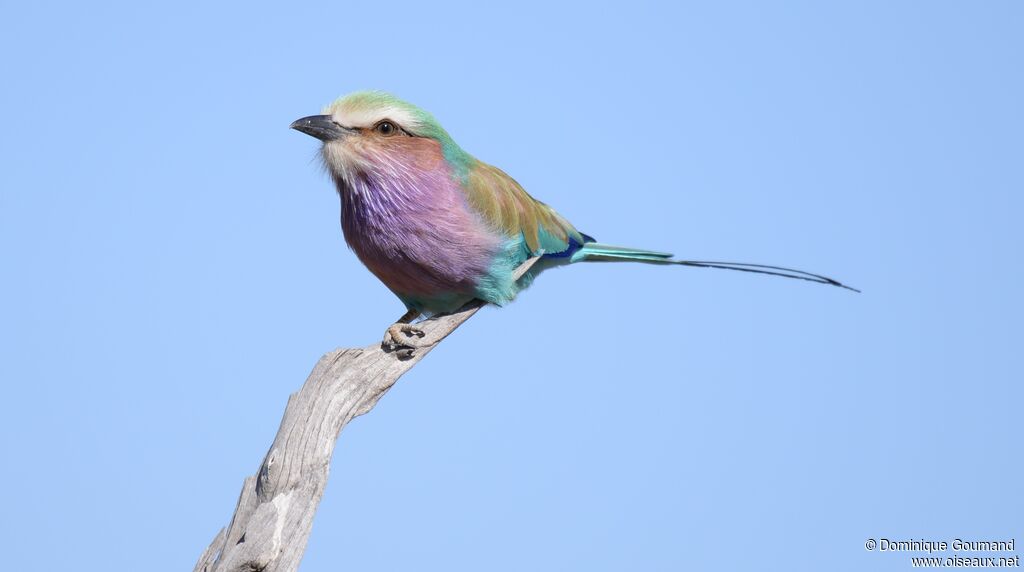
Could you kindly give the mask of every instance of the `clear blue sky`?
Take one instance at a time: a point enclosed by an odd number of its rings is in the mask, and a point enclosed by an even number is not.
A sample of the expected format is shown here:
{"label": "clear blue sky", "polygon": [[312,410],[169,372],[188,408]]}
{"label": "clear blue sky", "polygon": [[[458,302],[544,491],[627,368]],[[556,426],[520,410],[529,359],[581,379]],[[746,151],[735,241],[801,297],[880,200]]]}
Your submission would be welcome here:
{"label": "clear blue sky", "polygon": [[717,271],[630,265],[582,265],[546,274],[510,308],[481,312],[342,434],[303,570],[839,570],[906,570],[910,556],[865,551],[865,539],[1024,538],[1022,471],[1021,261],[1024,176],[1024,10],[1018,2],[928,2],[609,4],[563,8],[554,3],[448,7],[408,4],[5,3],[0,28],[0,157],[2,467],[4,562],[9,570],[187,570],[232,511],[244,477],[254,472],[275,433],[287,398],[325,351],[375,342],[404,308],[345,248],[339,229],[337,196],[314,160],[317,142],[286,127],[353,89],[384,88],[433,112],[466,150],[514,175],[529,191],[601,241],[668,250],[687,257],[784,264],[832,275],[865,290],[862,295],[806,283]]}

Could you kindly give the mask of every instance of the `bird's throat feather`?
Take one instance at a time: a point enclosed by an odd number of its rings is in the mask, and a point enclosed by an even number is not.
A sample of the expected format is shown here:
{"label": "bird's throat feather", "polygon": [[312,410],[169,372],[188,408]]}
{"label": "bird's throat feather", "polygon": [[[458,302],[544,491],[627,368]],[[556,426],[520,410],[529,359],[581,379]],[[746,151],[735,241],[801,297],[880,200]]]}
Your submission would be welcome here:
{"label": "bird's throat feather", "polygon": [[365,265],[394,292],[404,297],[419,297],[458,293],[472,294],[477,283],[487,273],[502,242],[469,206],[441,155],[440,147],[428,148],[389,153],[385,150],[363,150],[359,157],[348,161],[341,169],[329,164],[341,198],[342,208],[341,220],[346,241]]}

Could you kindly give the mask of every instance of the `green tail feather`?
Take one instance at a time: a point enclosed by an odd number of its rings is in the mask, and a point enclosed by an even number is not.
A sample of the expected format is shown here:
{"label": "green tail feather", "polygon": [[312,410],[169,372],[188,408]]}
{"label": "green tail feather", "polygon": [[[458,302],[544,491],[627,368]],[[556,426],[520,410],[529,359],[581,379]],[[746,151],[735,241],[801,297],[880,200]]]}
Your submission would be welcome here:
{"label": "green tail feather", "polygon": [[570,262],[591,261],[627,261],[654,264],[670,264],[693,267],[722,269],[769,275],[815,282],[839,287],[857,292],[858,290],[828,277],[790,268],[759,264],[712,261],[678,260],[672,258],[672,254],[654,251],[635,249],[591,242],[585,244],[571,256]]}
{"label": "green tail feather", "polygon": [[571,262],[590,261],[628,261],[654,263],[672,263],[672,254],[660,252],[596,243],[586,243],[571,257]]}

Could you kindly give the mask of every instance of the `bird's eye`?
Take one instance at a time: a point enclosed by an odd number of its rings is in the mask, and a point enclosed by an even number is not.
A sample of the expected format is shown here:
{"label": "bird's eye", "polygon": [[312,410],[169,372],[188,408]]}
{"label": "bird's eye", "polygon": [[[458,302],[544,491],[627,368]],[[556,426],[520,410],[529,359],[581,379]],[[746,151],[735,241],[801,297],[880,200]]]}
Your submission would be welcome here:
{"label": "bird's eye", "polygon": [[397,134],[400,130],[391,122],[386,120],[380,122],[375,125],[374,130],[379,134],[385,136],[391,136]]}

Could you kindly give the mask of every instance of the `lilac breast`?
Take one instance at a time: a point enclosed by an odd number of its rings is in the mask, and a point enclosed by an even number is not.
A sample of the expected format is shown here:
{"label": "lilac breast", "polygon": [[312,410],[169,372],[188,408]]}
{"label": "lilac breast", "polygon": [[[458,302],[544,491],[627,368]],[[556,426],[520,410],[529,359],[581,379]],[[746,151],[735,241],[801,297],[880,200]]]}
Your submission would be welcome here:
{"label": "lilac breast", "polygon": [[439,168],[427,170],[417,169],[397,161],[356,172],[346,179],[334,178],[341,196],[342,208],[341,220],[346,241],[369,270],[394,292],[402,297],[423,299],[456,295],[472,295],[475,285],[487,271],[501,245],[500,239],[469,208],[462,193],[442,162]]}

